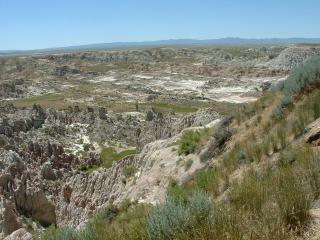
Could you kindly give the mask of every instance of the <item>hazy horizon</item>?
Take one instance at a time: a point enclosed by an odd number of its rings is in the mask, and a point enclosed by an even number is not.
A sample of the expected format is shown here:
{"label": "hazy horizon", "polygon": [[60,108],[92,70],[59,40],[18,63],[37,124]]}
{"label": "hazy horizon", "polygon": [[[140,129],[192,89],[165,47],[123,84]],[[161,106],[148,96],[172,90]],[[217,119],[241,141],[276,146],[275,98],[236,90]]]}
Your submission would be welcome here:
{"label": "hazy horizon", "polygon": [[52,48],[104,43],[157,41],[171,39],[217,39],[229,37],[252,39],[290,38],[320,38],[320,32],[319,26],[320,20],[318,12],[320,8],[320,2],[313,0],[300,1],[296,0],[291,1],[287,0],[281,2],[273,0],[263,2],[250,0],[234,1],[230,0],[226,1],[207,0],[201,1],[187,0],[182,3],[165,0],[158,2],[151,2],[146,0],[134,1],[128,0],[120,1],[110,1],[94,0],[89,2],[72,0],[66,1],[59,0],[52,2],[46,2],[38,0],[25,1],[11,0],[13,1],[0,0],[0,31],[1,35],[0,44],[0,50],[28,50]]}
{"label": "hazy horizon", "polygon": [[[95,47],[103,49],[104,48],[109,48],[144,47],[163,46],[163,47],[172,45],[173,46],[187,46],[198,45],[202,46],[209,45],[232,45],[227,41],[234,41],[236,45],[241,45],[250,44],[254,45],[263,44],[286,44],[305,43],[309,43],[320,44],[320,37],[308,38],[300,37],[278,38],[250,38],[228,37],[223,38],[207,39],[195,39],[191,38],[185,39],[163,39],[147,41],[137,41],[129,42],[125,41],[109,42],[105,42],[82,44],[78,45],[58,46],[50,46],[45,48],[27,49],[0,49],[0,52],[21,52],[36,51],[49,50],[78,49],[85,49],[86,47],[94,49]],[[291,40],[306,40],[304,41],[289,41]],[[212,41],[214,43],[209,43]]]}

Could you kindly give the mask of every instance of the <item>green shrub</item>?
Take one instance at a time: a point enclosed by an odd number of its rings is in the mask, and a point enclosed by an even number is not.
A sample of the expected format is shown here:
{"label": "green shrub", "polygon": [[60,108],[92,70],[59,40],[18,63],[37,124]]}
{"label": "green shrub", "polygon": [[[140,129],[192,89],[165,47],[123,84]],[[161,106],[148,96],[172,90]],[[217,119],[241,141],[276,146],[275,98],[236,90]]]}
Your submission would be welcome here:
{"label": "green shrub", "polygon": [[111,240],[118,239],[120,240],[129,239],[133,240],[148,239],[147,229],[146,228],[147,206],[140,204],[139,205],[133,202],[124,201],[121,206],[117,207],[112,205],[106,209],[99,213],[91,219],[89,221],[84,229],[79,232],[80,240]]}
{"label": "green shrub", "polygon": [[88,221],[88,222],[84,229],[83,229],[78,232],[78,236],[79,236],[77,240],[104,240],[108,239],[104,236],[109,235],[108,230],[106,227],[106,223],[103,218],[99,215],[97,215]]}
{"label": "green shrub", "polygon": [[111,222],[113,219],[117,217],[120,212],[120,211],[118,207],[114,205],[110,205],[104,209],[100,214],[101,217],[107,222]]}
{"label": "green shrub", "polygon": [[[104,240],[106,235],[110,235],[109,240],[117,239],[126,240],[134,240],[149,239],[147,229],[147,217],[150,206],[139,204],[135,204],[124,210],[120,210],[122,211],[110,225],[105,226],[107,233],[103,236]],[[109,233],[114,232],[111,234]]]}
{"label": "green shrub", "polygon": [[210,200],[210,198],[208,194],[202,191],[198,190],[197,190],[193,192],[193,193],[190,198],[189,196],[188,202],[188,206],[191,214],[196,220],[197,221],[205,220],[204,219],[208,218],[211,212],[212,208],[212,204]]}
{"label": "green shrub", "polygon": [[194,239],[199,233],[199,231],[208,230],[210,225],[212,225],[212,212],[213,206],[208,194],[199,190],[195,190],[187,199],[187,201],[183,201],[175,199],[169,197],[165,203],[155,208],[151,213],[148,219],[148,231],[151,239]]}
{"label": "green shrub", "polygon": [[296,160],[296,157],[292,149],[293,148],[290,148],[285,150],[280,153],[278,161],[278,165],[281,167],[288,167],[292,165]]}
{"label": "green shrub", "polygon": [[302,226],[306,224],[309,219],[309,215],[308,213],[311,206],[312,199],[308,191],[307,186],[299,176],[297,172],[290,169],[286,170],[283,169],[276,177],[276,180],[274,185],[275,189],[275,196],[276,202],[279,208],[280,215],[284,222],[289,228],[294,229]]}
{"label": "green shrub", "polygon": [[273,119],[278,120],[283,120],[284,118],[285,111],[286,109],[290,111],[292,110],[294,106],[293,104],[293,100],[291,96],[285,95],[280,99],[280,101],[274,110],[272,114]]}
{"label": "green shrub", "polygon": [[261,144],[256,142],[250,141],[244,145],[244,149],[246,158],[247,159],[251,162],[260,162],[261,159],[263,154],[263,150],[261,148]]}
{"label": "green shrub", "polygon": [[45,230],[40,236],[36,236],[35,238],[37,239],[46,240],[78,240],[80,237],[76,230],[72,228],[56,228],[53,226],[51,226]]}
{"label": "green shrub", "polygon": [[301,165],[302,169],[304,169],[305,174],[304,178],[305,177],[309,184],[312,191],[313,197],[314,199],[318,199],[320,195],[320,156],[319,151],[315,151],[310,148],[307,148],[303,149],[299,149],[299,150],[295,152],[295,159],[299,160]]}
{"label": "green shrub", "polygon": [[179,147],[178,151],[179,155],[183,154],[187,155],[195,152],[197,148],[200,141],[200,135],[199,131],[195,131],[189,130],[183,133],[180,140],[179,141]]}
{"label": "green shrub", "polygon": [[179,185],[177,181],[173,180],[171,180],[167,188],[167,198],[176,199],[179,201],[181,201],[186,202],[188,197],[191,195],[192,191],[193,190],[189,191],[191,190],[185,186],[183,186]]}
{"label": "green shrub", "polygon": [[219,192],[219,177],[217,172],[212,169],[208,169],[210,170],[205,170],[200,172],[196,175],[195,182],[195,186],[196,188],[206,192],[209,193],[214,194],[212,195],[217,196]]}
{"label": "green shrub", "polygon": [[[277,120],[283,119],[284,114],[284,110],[287,109],[292,110],[293,104],[292,97],[306,91],[312,90],[316,88],[320,87],[320,58],[316,58],[307,61],[303,64],[297,67],[286,80],[280,82],[272,88],[275,91],[282,91],[284,95],[281,99],[278,105],[274,110],[272,117]],[[320,107],[316,103],[313,105],[314,113],[314,117],[320,116]]]}
{"label": "green shrub", "polygon": [[292,96],[292,95],[301,93],[303,91],[314,88],[320,86],[320,58],[315,58],[305,62],[305,63],[297,67],[286,80],[283,81],[278,83],[277,85],[273,87],[273,90],[278,90],[282,91],[288,96]]}
{"label": "green shrub", "polygon": [[193,153],[194,153],[199,150],[205,145],[207,144],[214,131],[214,128],[204,128],[200,130],[188,130],[184,131],[178,142],[179,146],[178,152],[180,156],[182,154],[187,155]]}
{"label": "green shrub", "polygon": [[181,201],[176,200],[168,198],[164,204],[157,207],[153,210],[148,218],[147,222],[148,232],[151,239],[173,239],[175,235],[183,231],[189,226],[190,222],[190,214],[188,210]]}
{"label": "green shrub", "polygon": [[255,172],[251,170],[251,171],[247,173],[245,177],[241,181],[237,182],[232,185],[231,194],[231,200],[236,209],[244,209],[248,211],[252,211],[255,214],[259,214],[259,213],[264,205],[269,194],[269,191],[267,183],[263,178],[258,176]]}

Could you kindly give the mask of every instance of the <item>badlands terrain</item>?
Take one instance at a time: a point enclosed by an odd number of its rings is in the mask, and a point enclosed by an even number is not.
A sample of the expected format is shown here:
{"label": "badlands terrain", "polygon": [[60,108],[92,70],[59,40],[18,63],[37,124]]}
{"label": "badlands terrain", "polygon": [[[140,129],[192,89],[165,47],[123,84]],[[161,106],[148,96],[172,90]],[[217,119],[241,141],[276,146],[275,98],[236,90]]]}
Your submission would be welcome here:
{"label": "badlands terrain", "polygon": [[[314,57],[320,56],[320,47],[305,45],[286,46],[210,47],[127,49],[72,52],[11,56],[0,56],[0,198],[0,239],[29,239],[42,233],[50,226],[61,228],[68,226],[79,230],[84,229],[89,220],[104,209],[128,202],[150,206],[154,206],[166,202],[167,190],[173,181],[178,185],[190,182],[197,173],[212,167],[224,153],[234,145],[233,137],[246,139],[246,132],[253,120],[240,118],[245,112],[247,116],[255,116],[247,109],[268,92],[270,87],[287,78],[295,67]],[[186,132],[195,131],[201,135],[200,145],[187,151],[180,147]],[[217,198],[224,202],[228,191],[226,184],[221,184]],[[309,143],[317,141],[312,132],[306,138]],[[245,237],[237,239],[266,239]]]}

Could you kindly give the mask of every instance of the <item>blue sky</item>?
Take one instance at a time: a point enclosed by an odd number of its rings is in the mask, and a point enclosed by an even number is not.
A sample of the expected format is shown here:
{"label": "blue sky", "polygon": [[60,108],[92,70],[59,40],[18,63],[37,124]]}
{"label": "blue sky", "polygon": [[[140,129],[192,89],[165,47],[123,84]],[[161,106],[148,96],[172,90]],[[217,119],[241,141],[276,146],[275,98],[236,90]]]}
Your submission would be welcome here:
{"label": "blue sky", "polygon": [[13,49],[33,49],[119,41],[139,41],[187,38],[206,39],[228,37],[255,38],[290,37],[320,37],[320,0],[203,0],[92,0],[0,0],[0,49],[4,50]]}

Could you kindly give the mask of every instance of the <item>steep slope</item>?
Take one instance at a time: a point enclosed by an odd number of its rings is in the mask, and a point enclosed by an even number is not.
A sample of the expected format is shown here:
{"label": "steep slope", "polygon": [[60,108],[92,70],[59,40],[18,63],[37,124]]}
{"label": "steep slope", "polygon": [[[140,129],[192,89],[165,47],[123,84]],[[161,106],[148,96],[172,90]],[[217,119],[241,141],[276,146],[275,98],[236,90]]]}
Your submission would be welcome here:
{"label": "steep slope", "polygon": [[[84,235],[89,232],[94,234],[94,239],[276,239],[317,238],[317,233],[313,230],[318,228],[317,204],[319,200],[320,178],[320,157],[319,150],[320,130],[319,126],[320,116],[320,91],[318,87],[319,75],[314,68],[312,74],[305,74],[302,82],[301,75],[293,75],[281,84],[281,91],[267,93],[256,102],[238,111],[233,118],[220,122],[219,127],[212,134],[214,141],[210,141],[200,146],[205,149],[199,155],[199,159],[206,159],[207,168],[185,179],[180,178],[184,174],[173,175],[179,180],[170,182],[167,191],[167,199],[163,199],[164,193],[149,185],[159,174],[159,164],[166,163],[161,159],[166,156],[176,160],[175,155],[166,150],[170,144],[170,140],[163,140],[146,145],[145,150],[142,154],[147,162],[146,169],[150,168],[149,159],[160,161],[149,171],[142,168],[146,175],[138,185],[137,189],[148,189],[149,193],[141,202],[115,206],[111,205],[105,209],[80,230],[71,232],[80,239],[89,239]],[[66,229],[52,230],[44,233],[43,238],[53,236],[64,236]],[[142,202],[152,202],[156,199],[150,196],[159,196],[163,202],[155,207],[141,205]],[[300,83],[299,91],[292,92],[285,89],[295,82]],[[310,69],[308,64],[315,64],[311,61],[302,66],[298,71]],[[184,152],[188,155],[189,143],[185,146],[181,140],[178,147],[187,146]],[[218,146],[223,146],[224,152],[216,151]],[[170,163],[164,173],[170,171],[173,167]],[[163,155],[157,151],[160,146],[164,149]],[[130,192],[127,196],[136,196]],[[125,228],[121,227],[123,223],[127,224]],[[192,138],[197,136],[190,134]]]}
{"label": "steep slope", "polygon": [[[164,201],[166,194],[166,189],[171,179],[175,179],[179,182],[184,182],[197,171],[204,168],[207,163],[201,162],[198,154],[191,154],[186,157],[180,156],[177,151],[177,143],[183,132],[168,139],[155,141],[145,145],[140,154],[134,157],[129,157],[121,161],[108,170],[100,169],[89,174],[85,173],[76,174],[68,179],[61,192],[58,197],[59,201],[56,204],[57,222],[62,226],[70,224],[77,226],[83,222],[98,208],[104,208],[113,203],[120,203],[125,200],[136,201],[143,203],[156,204]],[[192,165],[187,171],[184,164],[189,161],[192,161]],[[208,127],[214,127],[220,120],[216,120],[206,126]],[[127,169],[132,169],[132,174],[126,174]],[[197,131],[206,127],[198,127]],[[188,131],[188,128],[183,131]]]}
{"label": "steep slope", "polygon": [[281,52],[278,56],[270,61],[267,65],[275,69],[289,70],[293,69],[307,60],[311,58],[320,56],[320,48],[318,47],[313,48],[307,47],[289,47]]}
{"label": "steep slope", "polygon": [[[31,231],[37,230],[51,225],[76,227],[86,221],[91,216],[114,202],[118,203],[128,199],[132,201],[137,201],[156,204],[163,201],[165,197],[165,190],[171,178],[176,178],[182,181],[196,171],[204,167],[206,163],[200,162],[198,154],[188,156],[192,164],[186,169],[185,165],[188,159],[181,159],[177,150],[177,143],[183,134],[184,129],[189,128],[199,131],[208,128],[213,128],[218,121],[218,114],[212,110],[201,111],[181,117],[162,114],[161,120],[171,118],[170,122],[166,123],[162,121],[163,128],[156,127],[156,123],[148,122],[152,135],[152,140],[146,140],[147,131],[141,130],[139,135],[134,134],[138,127],[145,123],[140,114],[133,116],[125,114],[119,120],[113,113],[103,114],[92,109],[82,110],[78,108],[70,108],[65,111],[45,110],[36,104],[32,109],[18,110],[12,105],[8,104],[3,106],[3,121],[0,125],[1,138],[0,163],[1,210],[0,233],[4,237],[21,228]],[[101,166],[101,158],[95,153],[101,147],[94,140],[98,138],[108,140],[111,136],[124,144],[140,140],[142,150],[140,154],[126,157],[107,168]],[[84,148],[95,150],[83,156],[74,154],[74,152],[85,152]],[[103,134],[106,124],[109,132]],[[159,121],[156,116],[154,121]],[[96,137],[100,130],[100,136]]]}

